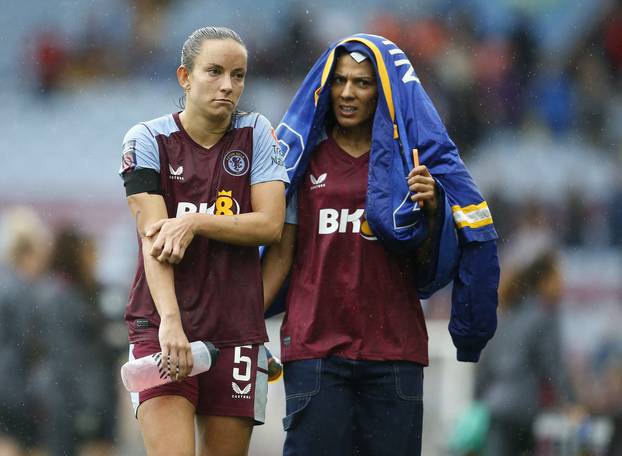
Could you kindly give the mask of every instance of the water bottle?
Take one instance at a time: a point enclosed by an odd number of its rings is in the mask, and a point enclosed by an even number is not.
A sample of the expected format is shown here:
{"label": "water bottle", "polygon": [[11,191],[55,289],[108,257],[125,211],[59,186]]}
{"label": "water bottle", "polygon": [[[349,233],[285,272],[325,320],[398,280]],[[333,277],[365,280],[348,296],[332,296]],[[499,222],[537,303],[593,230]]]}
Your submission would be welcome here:
{"label": "water bottle", "polygon": [[[126,389],[130,392],[141,392],[147,389],[164,384],[169,383],[173,381],[167,373],[165,363],[162,359],[162,351],[154,354],[130,361],[124,364],[121,369],[121,375],[122,381]],[[219,349],[214,346],[211,342],[205,341],[195,341],[190,344],[194,363],[193,368],[189,375],[194,376],[209,370],[216,361],[219,354]]]}

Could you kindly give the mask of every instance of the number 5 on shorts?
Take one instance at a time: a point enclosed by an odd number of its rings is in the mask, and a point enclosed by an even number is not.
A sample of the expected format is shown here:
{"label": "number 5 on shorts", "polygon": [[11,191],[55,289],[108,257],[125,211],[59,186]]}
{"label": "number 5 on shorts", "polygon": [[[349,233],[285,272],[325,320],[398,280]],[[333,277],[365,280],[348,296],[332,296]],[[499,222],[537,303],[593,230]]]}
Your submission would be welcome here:
{"label": "number 5 on shorts", "polygon": [[233,376],[234,380],[244,382],[250,380],[251,376],[251,372],[252,362],[250,357],[241,355],[241,350],[244,348],[248,349],[252,349],[252,345],[244,345],[235,347],[234,354],[234,365],[245,364],[244,373],[240,373],[240,367],[233,367]]}

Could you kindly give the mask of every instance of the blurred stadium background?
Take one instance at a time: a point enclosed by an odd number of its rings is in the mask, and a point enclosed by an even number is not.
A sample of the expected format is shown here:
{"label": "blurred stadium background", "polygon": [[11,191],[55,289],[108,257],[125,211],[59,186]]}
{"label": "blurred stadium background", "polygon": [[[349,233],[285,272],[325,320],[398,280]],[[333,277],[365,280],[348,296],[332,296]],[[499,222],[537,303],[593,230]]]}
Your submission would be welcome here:
{"label": "blurred stadium background", "polygon": [[[554,313],[560,329],[561,351],[555,356],[556,368],[567,381],[570,394],[561,394],[547,375],[538,378],[538,412],[531,429],[538,455],[619,455],[622,414],[622,179],[622,2],[609,0],[437,0],[359,0],[355,2],[308,1],[92,0],[3,2],[0,18],[0,151],[3,167],[0,177],[0,219],[4,221],[0,239],[6,250],[14,239],[10,217],[18,206],[32,209],[52,234],[75,231],[81,239],[93,239],[94,274],[98,287],[82,308],[78,324],[49,329],[69,307],[34,307],[35,319],[21,324],[5,316],[0,322],[1,357],[20,353],[24,334],[51,334],[80,348],[66,374],[82,385],[84,372],[93,370],[93,353],[103,352],[114,361],[99,379],[114,385],[113,395],[103,400],[118,404],[109,423],[97,413],[97,405],[68,407],[62,422],[77,430],[67,438],[79,439],[83,454],[136,455],[145,454],[129,402],[118,378],[118,369],[126,355],[127,341],[122,316],[136,257],[135,233],[118,173],[123,135],[132,124],[176,110],[181,93],[174,78],[181,45],[188,34],[203,25],[224,25],[239,31],[250,50],[249,75],[241,107],[262,112],[276,125],[307,70],[330,41],[361,31],[383,34],[404,49],[491,206],[497,228],[504,281],[543,251],[554,250],[560,259],[562,298]],[[431,363],[426,371],[424,455],[466,454],[470,446],[455,436],[475,397],[478,365],[458,364],[446,328],[450,309],[449,292],[444,290],[425,303],[429,326]],[[255,430],[251,455],[278,455],[282,444],[283,382],[270,385],[268,424]],[[45,367],[33,369],[37,379],[8,375],[0,389],[29,388],[40,394],[47,389],[40,378],[54,378],[56,360],[47,366],[44,348],[40,353],[28,352],[29,361]],[[37,454],[45,454],[49,430],[64,426],[48,412],[32,409]],[[44,273],[36,285],[51,291],[60,275]],[[268,322],[274,352],[278,353],[278,319]],[[5,267],[0,283],[6,284],[11,278]],[[506,341],[521,346],[525,340]],[[99,351],[87,352],[94,343]]]}

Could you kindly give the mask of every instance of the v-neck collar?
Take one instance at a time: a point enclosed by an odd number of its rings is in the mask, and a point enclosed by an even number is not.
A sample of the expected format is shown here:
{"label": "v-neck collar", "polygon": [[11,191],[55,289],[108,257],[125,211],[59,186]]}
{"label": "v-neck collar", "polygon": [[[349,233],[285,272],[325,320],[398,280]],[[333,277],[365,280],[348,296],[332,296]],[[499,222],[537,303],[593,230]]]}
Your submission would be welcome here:
{"label": "v-neck collar", "polygon": [[357,166],[369,161],[370,151],[369,151],[357,157],[352,156],[339,145],[333,136],[329,134],[327,137],[327,141],[330,141],[336,150],[339,157],[345,161],[354,165]]}
{"label": "v-neck collar", "polygon": [[183,126],[181,120],[179,116],[180,112],[175,112],[177,113],[173,113],[173,118],[183,136],[191,143],[197,147],[201,152],[206,153],[210,153],[221,143],[231,130],[229,128],[215,144],[208,148],[203,146],[195,141],[189,134]]}

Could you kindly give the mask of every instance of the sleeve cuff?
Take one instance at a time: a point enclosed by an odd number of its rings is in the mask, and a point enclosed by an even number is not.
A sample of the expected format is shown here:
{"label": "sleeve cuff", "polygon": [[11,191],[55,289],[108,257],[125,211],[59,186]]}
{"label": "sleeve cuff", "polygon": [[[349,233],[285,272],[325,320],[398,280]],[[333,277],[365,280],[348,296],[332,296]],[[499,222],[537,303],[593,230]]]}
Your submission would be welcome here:
{"label": "sleeve cuff", "polygon": [[475,350],[457,349],[457,360],[463,362],[469,362],[476,363],[479,361],[481,350]]}

